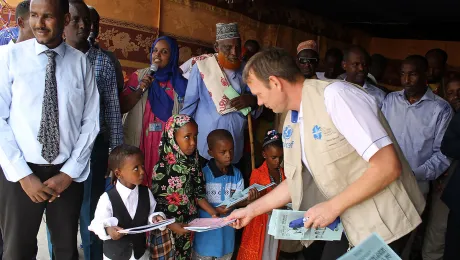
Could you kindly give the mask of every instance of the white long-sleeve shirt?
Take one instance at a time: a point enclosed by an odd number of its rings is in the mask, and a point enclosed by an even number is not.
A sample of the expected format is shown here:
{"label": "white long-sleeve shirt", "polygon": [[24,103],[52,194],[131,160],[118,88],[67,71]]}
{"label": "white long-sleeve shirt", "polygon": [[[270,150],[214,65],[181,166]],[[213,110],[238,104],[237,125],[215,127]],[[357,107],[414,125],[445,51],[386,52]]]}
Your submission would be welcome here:
{"label": "white long-sleeve shirt", "polygon": [[[357,151],[363,159],[367,161],[382,148],[392,144],[392,142],[387,133],[380,123],[378,116],[378,107],[376,99],[370,95],[358,89],[349,83],[340,81],[333,83],[326,88],[324,92],[324,100],[327,111],[337,129]],[[310,169],[304,149],[304,134],[303,113],[301,108],[298,115],[298,121],[301,130],[300,132],[302,147],[302,161],[310,171]]]}
{"label": "white long-sleeve shirt", "polygon": [[[108,240],[112,238],[107,233],[105,229],[107,227],[118,226],[118,219],[113,216],[113,208],[111,202],[107,193],[104,193],[100,198],[95,213],[94,218],[88,228],[89,230],[94,232],[101,240]],[[117,182],[115,186],[132,220],[135,216],[138,204],[139,192],[138,186],[131,190],[119,182]],[[159,215],[166,219],[164,214],[160,212],[155,212],[156,202],[150,190],[148,191],[150,202],[150,208],[148,221],[151,225],[153,217]],[[147,250],[143,257],[139,258],[142,260],[148,260],[148,254]],[[135,260],[133,251],[133,254],[130,260]],[[110,260],[105,255],[104,259]],[[166,228],[162,228],[163,231]]]}
{"label": "white long-sleeve shirt", "polygon": [[[0,56],[0,164],[7,179],[12,182],[16,182],[32,173],[27,163],[42,164],[49,164],[41,155],[42,146],[37,139],[40,125],[45,86],[46,67],[48,63],[48,58],[44,52],[49,48],[40,44],[34,39],[8,46],[8,51]],[[94,77],[94,73],[89,61],[83,53],[63,43],[54,49],[57,54],[55,58],[56,64],[56,76],[58,99],[60,139],[59,154],[52,164],[64,164],[61,170],[77,182],[85,181],[89,173],[89,159],[94,141],[99,131],[99,95]]]}

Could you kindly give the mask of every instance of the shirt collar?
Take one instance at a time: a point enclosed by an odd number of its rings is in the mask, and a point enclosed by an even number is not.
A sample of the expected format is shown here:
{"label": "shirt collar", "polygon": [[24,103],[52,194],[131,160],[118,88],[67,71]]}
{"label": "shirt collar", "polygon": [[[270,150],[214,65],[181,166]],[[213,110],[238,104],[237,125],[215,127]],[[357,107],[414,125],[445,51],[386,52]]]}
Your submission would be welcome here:
{"label": "shirt collar", "polygon": [[[430,88],[431,87],[427,87],[427,89],[425,93],[419,101],[415,103],[415,104],[420,102],[424,100],[430,100],[434,101],[435,99],[435,95]],[[398,92],[399,96],[401,96],[404,100],[408,101],[407,100],[405,96],[405,90],[402,90]]]}
{"label": "shirt collar", "polygon": [[229,77],[233,79],[235,79],[237,75],[238,71],[239,70],[235,70],[225,69],[224,67],[224,70],[226,74]]}
{"label": "shirt collar", "polygon": [[297,123],[298,121],[303,119],[302,103],[301,101],[299,111],[292,110],[291,113],[291,123]]}
{"label": "shirt collar", "polygon": [[126,201],[129,196],[133,193],[138,193],[138,186],[137,186],[133,189],[132,190],[122,184],[118,181],[117,181],[116,185],[115,185],[118,192],[123,201]]}
{"label": "shirt collar", "polygon": [[298,112],[298,119],[302,119],[303,118],[302,103],[301,101],[300,106],[300,108]]}
{"label": "shirt collar", "polygon": [[85,54],[88,57],[96,56],[99,52],[100,50],[91,46]]}
{"label": "shirt collar", "polygon": [[[366,89],[372,88],[370,87],[374,85],[369,82],[368,81],[366,77],[366,80],[365,80],[363,85],[362,88],[368,90]],[[351,84],[358,85],[351,82],[349,82],[346,80],[347,78],[346,76],[342,79],[345,81],[349,83],[350,84]],[[345,75],[347,74],[345,73],[341,75]]]}
{"label": "shirt collar", "polygon": [[[39,43],[35,40],[35,51],[36,55],[39,55],[44,52],[50,49],[46,46]],[[64,57],[66,49],[66,45],[63,41],[59,46],[53,49],[59,56]]]}
{"label": "shirt collar", "polygon": [[363,86],[363,89],[367,89],[371,88],[372,84],[371,84],[366,81],[365,82]]}
{"label": "shirt collar", "polygon": [[208,163],[208,165],[214,177],[217,178],[225,175],[230,176],[234,176],[234,172],[233,167],[231,164],[228,168],[228,172],[227,173],[223,173],[217,166],[213,157]]}

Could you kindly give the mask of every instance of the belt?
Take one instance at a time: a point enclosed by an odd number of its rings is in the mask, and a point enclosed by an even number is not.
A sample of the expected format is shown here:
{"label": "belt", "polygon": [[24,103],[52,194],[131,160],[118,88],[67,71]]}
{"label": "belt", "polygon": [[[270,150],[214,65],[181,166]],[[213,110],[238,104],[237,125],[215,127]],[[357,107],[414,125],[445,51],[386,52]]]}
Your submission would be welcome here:
{"label": "belt", "polygon": [[65,163],[66,162],[59,164],[36,164],[28,162],[28,165],[33,167],[46,168],[62,168],[62,167]]}

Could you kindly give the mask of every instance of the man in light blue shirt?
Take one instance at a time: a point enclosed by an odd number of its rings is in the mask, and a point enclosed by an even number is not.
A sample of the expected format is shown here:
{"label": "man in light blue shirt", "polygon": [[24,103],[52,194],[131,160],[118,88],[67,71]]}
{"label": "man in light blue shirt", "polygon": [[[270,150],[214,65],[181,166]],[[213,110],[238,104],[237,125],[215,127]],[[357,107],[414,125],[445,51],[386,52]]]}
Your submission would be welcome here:
{"label": "man in light blue shirt", "polygon": [[[16,7],[16,21],[18,25],[16,28],[18,28],[18,33],[16,43],[28,40],[34,37],[33,33],[29,24],[29,15],[30,1],[26,0],[27,1],[20,2]],[[0,56],[6,55],[8,46],[9,45],[13,45],[15,42],[14,40],[10,40],[8,45],[1,45],[0,43]],[[0,259],[2,259],[3,251],[3,242],[2,235],[0,232]]]}
{"label": "man in light blue shirt", "polygon": [[36,38],[9,46],[6,54],[0,56],[0,165],[2,169],[0,175],[0,227],[4,236],[4,252],[3,259],[35,259],[37,251],[37,235],[45,208],[47,223],[50,230],[52,242],[56,249],[54,253],[56,259],[78,259],[77,242],[78,220],[83,192],[83,183],[89,174],[89,159],[94,141],[99,131],[99,96],[92,67],[84,54],[66,45],[62,40],[63,29],[70,21],[68,0],[32,0],[30,4],[30,14],[29,23]]}
{"label": "man in light blue shirt", "polygon": [[369,71],[369,66],[371,61],[369,55],[365,49],[359,46],[350,46],[344,53],[344,58],[342,62],[342,67],[346,72],[346,76],[345,80],[352,83],[356,84],[362,87],[367,93],[375,98],[380,109],[383,101],[385,99],[386,93],[377,87],[370,83],[367,79]]}
{"label": "man in light blue shirt", "polygon": [[[199,128],[197,149],[200,155],[207,160],[211,159],[208,151],[207,136],[212,130],[219,129],[226,129],[231,133],[235,141],[234,157],[233,162],[234,164],[239,162],[243,155],[244,137],[244,130],[246,126],[247,119],[241,112],[237,111],[232,112],[222,115],[218,112],[211,96],[212,94],[206,85],[203,79],[197,64],[195,64],[191,72],[188,83],[186,94],[184,98],[184,106],[180,113],[192,116],[197,123]],[[251,94],[247,86],[243,81],[241,67],[239,59],[241,50],[241,41],[236,24],[218,24],[222,30],[218,29],[216,47],[219,52],[217,56],[218,61],[230,84],[233,88],[240,96],[231,100],[231,106],[239,110],[248,107],[257,108],[257,98]],[[216,81],[216,85],[221,83]]]}
{"label": "man in light blue shirt", "polygon": [[441,142],[448,125],[453,115],[453,111],[448,102],[433,93],[427,85],[427,73],[428,65],[425,57],[414,55],[406,58],[403,62],[401,68],[401,83],[404,88],[402,91],[390,93],[383,102],[382,111],[386,118],[403,152],[411,167],[418,182],[422,193],[426,196],[429,191],[429,181],[437,179],[441,175],[447,170],[451,162],[446,156],[441,153],[440,148]]}

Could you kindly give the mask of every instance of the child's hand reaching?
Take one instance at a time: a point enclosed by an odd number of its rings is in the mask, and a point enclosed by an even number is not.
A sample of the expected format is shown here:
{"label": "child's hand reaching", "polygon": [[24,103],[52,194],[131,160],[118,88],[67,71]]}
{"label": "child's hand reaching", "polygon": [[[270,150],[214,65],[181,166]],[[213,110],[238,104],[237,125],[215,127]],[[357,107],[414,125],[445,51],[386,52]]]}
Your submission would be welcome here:
{"label": "child's hand reaching", "polygon": [[123,228],[116,226],[112,227],[106,227],[106,231],[109,236],[110,236],[112,240],[118,240],[122,238],[125,234],[120,233],[117,231],[122,230],[123,230]]}
{"label": "child's hand reaching", "polygon": [[246,200],[250,201],[253,201],[258,199],[260,195],[259,191],[255,188],[254,188],[250,190],[248,194],[248,199]]}
{"label": "child's hand reaching", "polygon": [[160,222],[164,220],[165,220],[162,216],[158,215],[154,216],[152,219],[152,223],[155,223]]}
{"label": "child's hand reaching", "polygon": [[189,225],[182,223],[174,223],[168,226],[168,228],[172,231],[180,236],[184,235],[191,232],[190,231],[183,228],[188,226]]}
{"label": "child's hand reaching", "polygon": [[233,209],[231,208],[226,208],[225,204],[224,206],[216,207],[215,209],[219,214],[220,215],[226,215]]}

